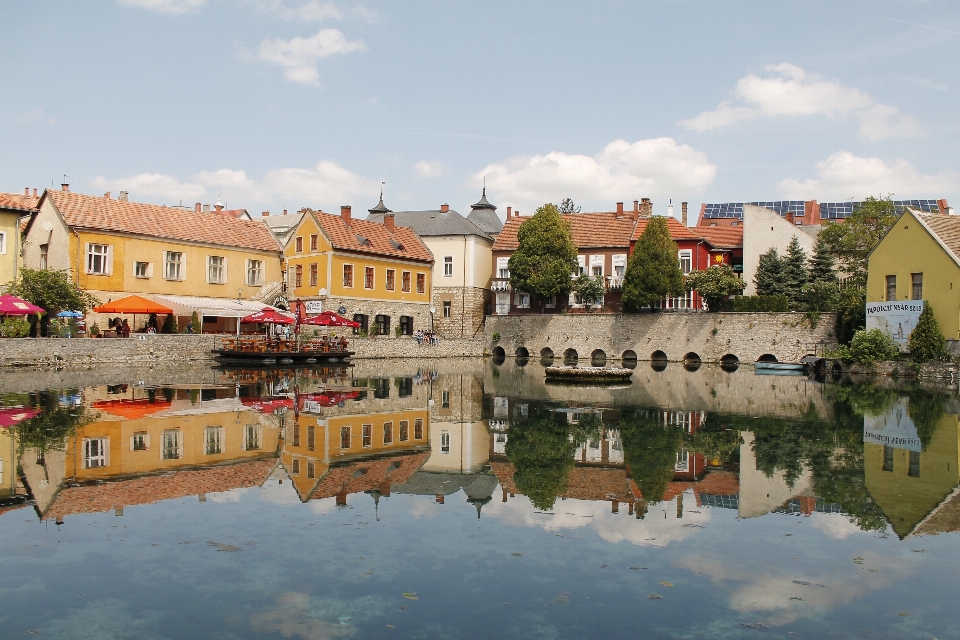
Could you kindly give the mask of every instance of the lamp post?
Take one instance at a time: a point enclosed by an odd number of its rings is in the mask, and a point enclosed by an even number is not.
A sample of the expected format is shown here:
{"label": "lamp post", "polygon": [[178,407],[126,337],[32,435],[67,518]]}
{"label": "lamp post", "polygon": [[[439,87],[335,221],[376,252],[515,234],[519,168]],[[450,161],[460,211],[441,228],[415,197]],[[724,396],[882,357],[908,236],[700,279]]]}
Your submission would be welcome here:
{"label": "lamp post", "polygon": [[433,332],[433,327],[434,315],[436,311],[435,307],[431,306],[429,309],[430,317],[430,331]]}

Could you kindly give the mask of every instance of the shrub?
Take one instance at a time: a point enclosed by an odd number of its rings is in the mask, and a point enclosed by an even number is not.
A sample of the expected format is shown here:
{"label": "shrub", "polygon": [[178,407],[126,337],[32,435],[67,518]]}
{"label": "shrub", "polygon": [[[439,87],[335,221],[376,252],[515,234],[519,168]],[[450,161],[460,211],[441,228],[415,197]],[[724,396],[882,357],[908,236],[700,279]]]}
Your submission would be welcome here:
{"label": "shrub", "polygon": [[849,345],[853,337],[857,331],[865,328],[865,296],[861,290],[849,290],[841,292],[837,305],[837,312],[835,321],[834,332],[839,343],[843,345]]}
{"label": "shrub", "polygon": [[866,364],[872,364],[877,361],[890,360],[895,359],[899,353],[899,349],[892,339],[886,333],[879,329],[857,331],[850,342],[849,351],[852,358],[857,361]]}
{"label": "shrub", "polygon": [[824,312],[832,311],[836,310],[840,299],[840,291],[835,283],[820,281],[816,281],[807,284],[802,287],[801,297],[807,311]]}
{"label": "shrub", "polygon": [[22,316],[7,316],[0,319],[0,337],[9,338],[20,338],[28,336],[30,329],[30,323]]}
{"label": "shrub", "polygon": [[909,346],[913,362],[922,363],[943,359],[945,354],[945,340],[940,330],[931,305],[927,301],[916,325],[909,338]]}
{"label": "shrub", "polygon": [[499,332],[495,332],[492,336],[492,338],[494,342],[498,342],[500,340],[501,336],[501,335]]}
{"label": "shrub", "polygon": [[756,295],[758,296],[740,296],[734,299],[732,305],[732,310],[739,312],[785,312],[789,310],[789,301],[787,297],[782,295],[768,296]]}

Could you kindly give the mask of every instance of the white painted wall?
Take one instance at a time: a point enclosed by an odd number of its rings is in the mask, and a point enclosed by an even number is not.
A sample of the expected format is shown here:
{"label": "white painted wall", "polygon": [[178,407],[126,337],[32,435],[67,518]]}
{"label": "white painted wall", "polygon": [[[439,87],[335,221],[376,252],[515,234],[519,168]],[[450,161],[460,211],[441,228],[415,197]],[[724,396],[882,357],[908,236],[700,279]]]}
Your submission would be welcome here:
{"label": "white painted wall", "polygon": [[[743,245],[743,278],[746,284],[744,295],[756,295],[754,280],[758,266],[760,255],[775,247],[782,257],[795,235],[808,256],[812,255],[815,237],[773,211],[757,206],[745,204],[743,223],[744,230]],[[810,229],[820,227],[806,227]]]}
{"label": "white painted wall", "polygon": [[[434,255],[433,280],[433,287],[466,287],[488,288],[492,272],[492,242],[476,236],[432,236],[421,238]],[[444,277],[444,256],[453,256],[453,276]]]}

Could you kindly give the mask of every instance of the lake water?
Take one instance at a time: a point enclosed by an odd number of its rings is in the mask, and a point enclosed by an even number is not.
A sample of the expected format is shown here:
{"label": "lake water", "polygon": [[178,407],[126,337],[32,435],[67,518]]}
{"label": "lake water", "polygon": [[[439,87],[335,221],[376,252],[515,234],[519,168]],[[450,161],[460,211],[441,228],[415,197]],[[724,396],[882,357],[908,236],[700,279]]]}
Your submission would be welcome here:
{"label": "lake water", "polygon": [[705,365],[692,372],[673,362],[664,369],[640,361],[629,386],[593,388],[546,385],[541,362],[359,362],[350,368],[292,371],[170,370],[1,373],[0,425],[0,638],[594,638],[960,638],[957,585],[960,574],[960,435],[956,389],[756,375],[749,366],[731,372]]}

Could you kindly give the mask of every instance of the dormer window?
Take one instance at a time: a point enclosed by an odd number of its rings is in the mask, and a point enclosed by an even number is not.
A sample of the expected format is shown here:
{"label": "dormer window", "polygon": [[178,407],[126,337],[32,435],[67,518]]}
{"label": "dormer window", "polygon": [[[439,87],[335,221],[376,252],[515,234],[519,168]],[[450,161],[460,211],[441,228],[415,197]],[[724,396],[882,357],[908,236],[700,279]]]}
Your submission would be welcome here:
{"label": "dormer window", "polygon": [[369,239],[359,234],[355,234],[356,236],[357,242],[362,246],[371,246]]}
{"label": "dormer window", "polygon": [[398,251],[405,251],[405,250],[404,246],[400,243],[393,239],[391,239],[390,242],[394,249]]}

